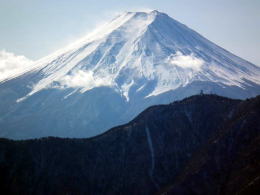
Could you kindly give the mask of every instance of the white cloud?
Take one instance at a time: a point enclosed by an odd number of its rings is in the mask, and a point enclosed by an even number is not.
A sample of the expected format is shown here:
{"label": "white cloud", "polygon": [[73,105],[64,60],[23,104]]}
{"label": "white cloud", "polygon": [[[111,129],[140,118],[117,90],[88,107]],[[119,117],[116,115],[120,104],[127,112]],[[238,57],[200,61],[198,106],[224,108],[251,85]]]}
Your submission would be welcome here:
{"label": "white cloud", "polygon": [[93,72],[92,71],[88,71],[78,70],[78,71],[70,75],[67,75],[62,78],[58,81],[61,85],[65,87],[77,88],[81,88],[84,90],[82,90],[83,92],[91,89],[96,87],[103,86],[111,86],[112,84],[112,80],[113,79],[99,76],[94,76]]}
{"label": "white cloud", "polygon": [[195,57],[194,54],[188,55],[184,55],[180,52],[179,51],[175,53],[177,54],[171,55],[169,60],[171,64],[178,66],[182,68],[188,68],[196,70],[200,70],[201,66],[205,63],[204,62],[202,59],[198,58]]}
{"label": "white cloud", "polygon": [[32,63],[32,61],[28,59],[24,56],[20,55],[16,55],[12,53],[7,52],[3,50],[1,51],[0,52],[0,81],[13,77],[26,70]]}

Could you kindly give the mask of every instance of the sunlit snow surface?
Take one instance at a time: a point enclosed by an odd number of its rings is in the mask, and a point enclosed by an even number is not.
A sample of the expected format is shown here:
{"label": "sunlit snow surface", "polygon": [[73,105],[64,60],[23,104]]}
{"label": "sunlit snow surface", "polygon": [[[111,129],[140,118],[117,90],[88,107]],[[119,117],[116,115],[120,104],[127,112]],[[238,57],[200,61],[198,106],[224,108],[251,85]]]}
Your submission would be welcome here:
{"label": "sunlit snow surface", "polygon": [[31,66],[30,72],[41,75],[41,79],[35,82],[30,93],[17,101],[21,101],[41,90],[45,88],[57,88],[61,89],[74,88],[82,92],[101,86],[109,86],[122,95],[129,101],[129,90],[134,86],[141,90],[145,87],[144,81],[153,81],[154,85],[151,92],[145,97],[155,96],[159,94],[185,86],[194,81],[209,81],[230,86],[233,85],[243,88],[246,81],[252,81],[253,83],[260,84],[260,68],[228,52],[212,43],[184,25],[174,20],[165,14],[155,11],[150,12],[128,12],[124,13],[95,31],[86,37],[71,45],[70,46],[40,60]]}

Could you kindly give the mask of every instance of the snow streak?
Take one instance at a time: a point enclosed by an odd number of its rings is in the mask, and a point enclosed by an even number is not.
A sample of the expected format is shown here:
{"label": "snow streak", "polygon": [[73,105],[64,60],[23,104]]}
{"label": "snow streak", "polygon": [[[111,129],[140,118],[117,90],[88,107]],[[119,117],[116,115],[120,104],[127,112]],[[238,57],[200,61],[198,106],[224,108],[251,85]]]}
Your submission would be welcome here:
{"label": "snow streak", "polygon": [[152,139],[151,137],[149,128],[146,126],[145,128],[147,140],[151,156],[151,168],[149,173],[152,180],[155,186],[159,189],[159,185],[156,182],[153,176],[153,174],[155,166],[155,155],[153,146]]}

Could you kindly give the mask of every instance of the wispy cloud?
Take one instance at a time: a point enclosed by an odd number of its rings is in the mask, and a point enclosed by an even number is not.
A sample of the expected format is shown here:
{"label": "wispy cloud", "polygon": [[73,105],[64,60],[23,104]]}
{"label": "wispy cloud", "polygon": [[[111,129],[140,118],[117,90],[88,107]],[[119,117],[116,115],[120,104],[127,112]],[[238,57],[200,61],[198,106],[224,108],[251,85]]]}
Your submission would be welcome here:
{"label": "wispy cloud", "polygon": [[24,56],[20,55],[16,55],[12,53],[8,52],[4,51],[6,50],[1,50],[3,51],[0,51],[0,81],[2,81],[14,76],[24,71],[28,66],[32,64],[32,61],[28,59]]}

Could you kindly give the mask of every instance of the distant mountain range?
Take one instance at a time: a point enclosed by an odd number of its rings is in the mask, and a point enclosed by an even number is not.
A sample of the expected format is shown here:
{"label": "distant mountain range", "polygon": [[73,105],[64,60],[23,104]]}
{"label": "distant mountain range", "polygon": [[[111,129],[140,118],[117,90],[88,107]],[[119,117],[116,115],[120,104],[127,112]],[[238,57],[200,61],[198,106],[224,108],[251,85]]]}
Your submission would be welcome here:
{"label": "distant mountain range", "polygon": [[128,122],[146,108],[152,105],[169,103],[198,93],[202,90],[206,93],[217,94],[228,97],[242,99],[255,96],[260,94],[260,71],[259,67],[234,55],[211,42],[192,30],[163,13],[156,11],[149,12],[125,12],[91,34],[68,47],[61,50],[34,63],[30,66],[26,66],[26,70],[17,72],[7,79],[0,81],[0,137],[19,139],[37,138],[47,136],[53,136],[79,138],[95,136],[114,126]]}
{"label": "distant mountain range", "polygon": [[260,96],[243,101],[230,99],[213,95],[201,95],[192,97],[166,105],[161,105],[148,108],[128,124],[113,128],[101,135],[86,139],[72,139],[48,138],[23,141],[13,141],[5,139],[0,139],[0,188],[2,194],[88,194],[92,195],[121,194],[140,194],[144,195],[159,194],[209,194],[213,195],[234,194],[259,194],[260,174]]}

